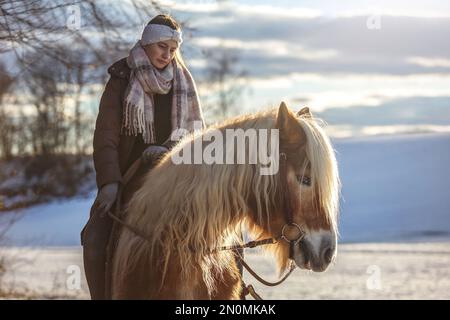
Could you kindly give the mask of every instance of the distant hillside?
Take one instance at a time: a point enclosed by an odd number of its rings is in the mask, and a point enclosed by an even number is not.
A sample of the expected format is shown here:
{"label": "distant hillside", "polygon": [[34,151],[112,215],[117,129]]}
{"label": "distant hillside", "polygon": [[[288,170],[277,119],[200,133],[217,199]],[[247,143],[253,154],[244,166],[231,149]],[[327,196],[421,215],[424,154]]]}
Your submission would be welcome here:
{"label": "distant hillside", "polygon": [[345,242],[356,241],[384,241],[450,238],[450,134],[429,134],[421,135],[391,136],[355,139],[337,141],[336,145],[343,187],[343,200],[341,206],[341,240]]}

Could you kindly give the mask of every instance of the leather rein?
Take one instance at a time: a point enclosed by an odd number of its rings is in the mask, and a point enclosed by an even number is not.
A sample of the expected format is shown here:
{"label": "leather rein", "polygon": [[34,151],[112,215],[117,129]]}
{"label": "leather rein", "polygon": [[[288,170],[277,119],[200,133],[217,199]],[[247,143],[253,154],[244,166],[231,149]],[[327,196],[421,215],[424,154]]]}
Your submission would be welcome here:
{"label": "leather rein", "polygon": [[[301,241],[305,234],[302,228],[297,224],[293,222],[293,212],[291,198],[290,200],[287,178],[287,157],[286,153],[280,153],[280,172],[283,191],[283,200],[286,224],[282,227],[281,234],[275,238],[269,238],[251,241],[241,245],[222,246],[211,250],[211,253],[226,250],[233,250],[249,248],[253,248],[264,245],[274,244],[282,240],[289,242],[289,249],[290,269],[281,279],[275,282],[269,282],[261,277],[245,262],[243,257],[238,253],[238,257],[244,268],[256,279],[261,283],[267,286],[277,286],[285,281],[296,267],[293,258],[295,245]],[[123,188],[132,178],[142,163],[142,159],[138,158],[125,173],[123,180],[122,188],[120,188],[115,207],[115,212],[120,212],[120,201]],[[106,213],[115,221],[128,229],[138,236],[151,243],[150,237],[142,232],[138,229],[124,221],[110,211]],[[250,294],[257,300],[263,300],[255,291],[252,285],[244,285],[245,289],[245,295]],[[297,232],[295,237],[291,238],[287,236],[287,232],[295,228]]]}

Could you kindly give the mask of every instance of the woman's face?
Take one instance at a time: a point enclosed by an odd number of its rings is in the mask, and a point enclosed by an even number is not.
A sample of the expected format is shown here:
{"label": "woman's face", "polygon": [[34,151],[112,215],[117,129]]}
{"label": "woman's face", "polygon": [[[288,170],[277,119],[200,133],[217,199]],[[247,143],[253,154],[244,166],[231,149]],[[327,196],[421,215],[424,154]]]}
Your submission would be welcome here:
{"label": "woman's face", "polygon": [[149,44],[144,47],[144,49],[149,59],[153,66],[160,70],[164,69],[173,59],[178,48],[178,43],[174,40],[166,40],[155,43]]}

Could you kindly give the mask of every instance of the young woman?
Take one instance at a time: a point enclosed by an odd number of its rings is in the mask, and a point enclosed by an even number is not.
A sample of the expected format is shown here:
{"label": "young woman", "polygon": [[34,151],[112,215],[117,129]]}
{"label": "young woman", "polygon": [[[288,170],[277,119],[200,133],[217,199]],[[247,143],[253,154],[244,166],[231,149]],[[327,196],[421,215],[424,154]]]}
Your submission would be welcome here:
{"label": "young woman", "polygon": [[[182,34],[179,24],[168,15],[158,15],[150,21],[143,31],[141,38],[130,51],[129,56],[113,64],[108,70],[111,76],[101,99],[94,136],[94,160],[98,193],[91,210],[90,218],[82,232],[83,256],[86,276],[92,299],[107,299],[105,288],[105,272],[106,250],[112,227],[112,220],[107,214],[117,199],[119,188],[123,188],[121,203],[126,203],[140,184],[139,180],[153,162],[166,153],[176,141],[172,133],[181,129],[187,132],[193,131],[199,123],[203,124],[203,117],[194,80],[184,64],[179,49],[182,42]],[[125,173],[139,157],[148,163],[146,167],[141,167],[129,183],[123,186],[123,178]]]}

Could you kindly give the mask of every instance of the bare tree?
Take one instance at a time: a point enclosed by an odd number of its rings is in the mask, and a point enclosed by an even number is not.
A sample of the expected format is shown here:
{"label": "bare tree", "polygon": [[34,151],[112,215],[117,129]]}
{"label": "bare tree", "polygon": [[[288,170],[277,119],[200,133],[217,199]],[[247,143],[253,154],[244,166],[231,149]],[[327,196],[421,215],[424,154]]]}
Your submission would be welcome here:
{"label": "bare tree", "polygon": [[27,66],[31,62],[23,56],[23,52],[36,52],[41,56],[49,56],[67,65],[74,63],[64,53],[55,49],[55,44],[65,43],[74,46],[83,47],[85,52],[92,58],[84,63],[99,65],[108,61],[111,56],[126,49],[129,42],[127,31],[135,29],[142,25],[149,17],[163,10],[157,1],[133,0],[112,3],[92,0],[0,0],[0,43],[3,43],[0,52],[13,51],[22,66]]}
{"label": "bare tree", "polygon": [[[36,116],[26,119],[29,125],[22,133],[23,139],[26,131],[34,154],[49,153],[68,150],[64,147],[71,138],[70,144],[77,153],[83,153],[91,143],[86,141],[86,137],[91,138],[86,132],[91,126],[92,119],[86,119],[83,114],[82,99],[83,95],[93,91],[88,88],[95,83],[105,83],[106,68],[111,62],[125,55],[134,39],[129,34],[142,27],[154,15],[163,11],[158,1],[130,0],[119,2],[105,2],[90,0],[0,0],[0,54],[5,54],[15,78],[20,78],[22,86],[19,90],[25,89],[31,96],[29,101],[20,101],[17,109],[19,114],[23,105],[30,102],[35,108]],[[70,96],[73,105],[64,105],[63,99]],[[25,150],[23,144],[15,150]]]}
{"label": "bare tree", "polygon": [[0,140],[0,157],[8,160],[13,157],[13,151],[14,143],[15,139],[16,127],[13,122],[8,116],[3,109],[0,109],[0,133],[1,131]]}
{"label": "bare tree", "polygon": [[215,93],[207,99],[207,104],[206,109],[214,114],[212,115],[218,119],[224,119],[238,113],[237,102],[242,96],[246,88],[244,87],[237,81],[246,77],[246,71],[239,69],[239,60],[237,54],[223,48],[206,51],[205,53],[205,57],[208,61],[205,79],[210,92]]}
{"label": "bare tree", "polygon": [[[29,94],[29,101],[35,108],[36,117],[31,128],[33,139],[32,141],[34,154],[51,154],[61,150],[65,146],[68,135],[68,124],[64,108],[67,95],[66,87],[69,82],[70,74],[65,70],[64,66],[48,60],[51,58],[45,57],[29,67],[23,79],[23,83]],[[36,59],[33,56],[29,59]],[[53,63],[50,66],[49,62]]]}
{"label": "bare tree", "polygon": [[83,61],[85,57],[84,53],[80,51],[72,51],[66,50],[68,55],[72,55],[72,59],[81,62],[69,67],[67,71],[69,76],[69,88],[68,92],[71,96],[73,103],[73,111],[70,117],[70,125],[72,133],[73,146],[75,146],[75,152],[80,155],[85,153],[87,145],[91,143],[86,143],[85,131],[90,131],[90,120],[83,116],[84,113],[82,109],[82,100],[83,94],[89,94],[90,90],[86,91],[89,87],[91,74],[90,73],[90,69]]}
{"label": "bare tree", "polygon": [[5,94],[10,90],[14,80],[8,73],[2,63],[0,63],[0,133],[0,157],[7,159],[11,159],[13,152],[14,138],[16,130],[16,127],[11,116],[6,112],[3,103]]}

